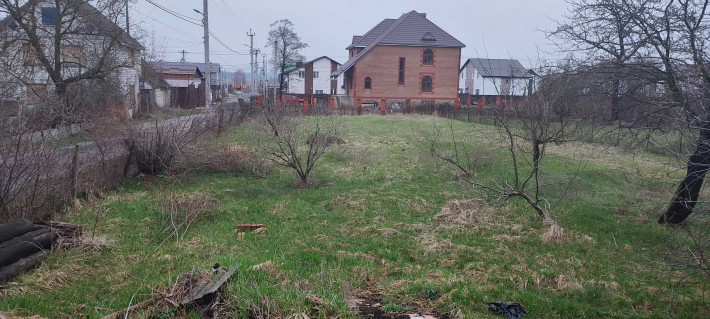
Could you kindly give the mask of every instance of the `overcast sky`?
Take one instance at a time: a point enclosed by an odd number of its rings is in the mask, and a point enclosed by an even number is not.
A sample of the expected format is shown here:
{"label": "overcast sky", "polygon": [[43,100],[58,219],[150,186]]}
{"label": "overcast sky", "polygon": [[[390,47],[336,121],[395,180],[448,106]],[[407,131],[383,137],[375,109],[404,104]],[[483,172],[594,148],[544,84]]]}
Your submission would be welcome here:
{"label": "overcast sky", "polygon": [[[565,0],[306,0],[302,1],[286,0],[258,0],[246,1],[224,0],[209,0],[210,28],[217,38],[211,37],[211,60],[221,64],[225,70],[232,71],[239,69],[249,72],[248,38],[247,31],[251,28],[255,34],[255,47],[264,49],[270,24],[278,19],[287,18],[294,23],[296,33],[310,46],[302,52],[308,60],[325,55],[343,63],[347,60],[346,47],[350,44],[353,35],[363,35],[383,19],[396,18],[412,10],[427,13],[427,18],[468,46],[463,49],[462,58],[478,57],[519,59],[527,68],[535,66],[539,58],[554,59],[559,57],[540,30],[551,29],[566,10]],[[186,60],[194,62],[204,61],[201,27],[179,19],[143,0],[138,0],[131,12],[131,19],[143,29],[154,32],[156,45],[165,51],[164,59],[170,61],[179,61],[181,57],[180,51],[187,51]],[[202,0],[151,0],[156,3],[185,16],[200,20],[201,16],[192,9],[202,10]],[[223,42],[227,47],[219,43],[217,39]]]}

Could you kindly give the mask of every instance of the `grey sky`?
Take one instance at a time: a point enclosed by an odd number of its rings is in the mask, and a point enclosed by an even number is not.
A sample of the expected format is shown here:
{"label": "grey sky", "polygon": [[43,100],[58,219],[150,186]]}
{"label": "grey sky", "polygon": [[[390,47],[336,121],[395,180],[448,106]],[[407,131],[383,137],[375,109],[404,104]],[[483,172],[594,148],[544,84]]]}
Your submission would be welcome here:
{"label": "grey sky", "polygon": [[[302,51],[308,60],[327,55],[342,63],[348,59],[345,47],[349,45],[353,35],[362,35],[385,18],[396,18],[411,10],[427,13],[429,19],[467,45],[463,50],[462,57],[517,58],[527,67],[532,67],[538,60],[538,51],[545,58],[557,58],[541,30],[554,27],[553,19],[559,19],[566,10],[565,0],[353,0],[349,1],[333,0],[258,0],[246,1],[224,0],[210,0],[210,26],[214,34],[231,49],[226,48],[215,39],[211,39],[212,61],[222,64],[229,72],[238,69],[249,70],[248,43],[247,31],[250,27],[255,34],[255,47],[264,49],[270,24],[277,19],[288,18],[295,24],[295,30],[310,47]],[[131,12],[133,21],[140,24],[143,29],[155,31],[157,43],[165,48],[165,60],[178,61],[182,55],[178,51],[184,50],[188,52],[186,60],[198,62],[204,60],[201,27],[176,18],[143,0],[139,0]],[[192,9],[202,10],[202,0],[151,0],[178,13],[197,19],[202,17]],[[227,6],[236,13],[237,17],[233,17],[228,13]]]}

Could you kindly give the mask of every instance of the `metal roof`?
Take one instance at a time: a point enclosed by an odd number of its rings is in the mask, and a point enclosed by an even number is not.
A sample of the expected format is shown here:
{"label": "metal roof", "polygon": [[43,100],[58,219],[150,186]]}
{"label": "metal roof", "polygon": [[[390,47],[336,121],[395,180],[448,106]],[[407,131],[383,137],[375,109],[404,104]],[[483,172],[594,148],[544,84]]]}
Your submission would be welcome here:
{"label": "metal roof", "polygon": [[489,59],[471,58],[462,66],[462,71],[470,62],[483,77],[497,77],[520,78],[530,78],[533,76],[529,72],[518,60],[512,59]]}
{"label": "metal roof", "polygon": [[426,18],[426,14],[417,12],[413,10],[395,20],[389,19],[385,19],[363,36],[355,43],[347,48],[364,47],[362,51],[349,60],[340,68],[331,75],[337,76],[351,68],[357,61],[378,45],[409,46],[449,48],[463,48],[465,45]]}

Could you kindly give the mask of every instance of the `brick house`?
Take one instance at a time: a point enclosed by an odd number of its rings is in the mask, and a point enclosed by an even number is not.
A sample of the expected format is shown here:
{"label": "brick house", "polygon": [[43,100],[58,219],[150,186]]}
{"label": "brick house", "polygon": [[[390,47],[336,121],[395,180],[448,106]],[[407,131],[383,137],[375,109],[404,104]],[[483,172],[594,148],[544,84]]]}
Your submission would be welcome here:
{"label": "brick house", "polygon": [[337,76],[344,74],[345,91],[354,101],[357,106],[366,101],[375,101],[386,104],[387,100],[404,100],[407,105],[413,101],[449,101],[453,102],[458,100],[458,76],[461,57],[461,50],[465,45],[430,21],[424,13],[411,11],[396,19],[385,19],[362,36],[354,36],[351,45],[347,47],[350,59],[331,76]]}

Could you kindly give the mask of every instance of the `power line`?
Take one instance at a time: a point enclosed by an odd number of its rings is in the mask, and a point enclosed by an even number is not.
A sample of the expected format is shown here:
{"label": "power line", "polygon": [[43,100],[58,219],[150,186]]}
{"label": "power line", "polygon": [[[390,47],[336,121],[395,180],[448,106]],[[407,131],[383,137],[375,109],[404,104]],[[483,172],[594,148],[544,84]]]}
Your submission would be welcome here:
{"label": "power line", "polygon": [[239,52],[231,48],[227,45],[211,31],[209,31],[210,35],[219,43],[227,49],[232,52],[237,54],[241,54],[246,55],[245,53]]}
{"label": "power line", "polygon": [[247,28],[246,24],[239,21],[235,18],[239,18],[239,20],[241,20],[232,10],[227,3],[223,0],[221,0],[225,7],[222,7],[218,2],[214,2],[222,11],[226,13],[227,17],[239,27],[245,30],[246,31],[248,27]]}
{"label": "power line", "polygon": [[[182,20],[187,22],[198,26],[202,26],[202,24],[198,23],[200,20],[189,17],[178,13],[162,6],[156,3],[151,0],[145,0],[150,4],[151,4],[167,13],[172,15]],[[194,21],[199,21],[197,22]]]}

